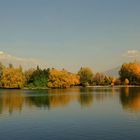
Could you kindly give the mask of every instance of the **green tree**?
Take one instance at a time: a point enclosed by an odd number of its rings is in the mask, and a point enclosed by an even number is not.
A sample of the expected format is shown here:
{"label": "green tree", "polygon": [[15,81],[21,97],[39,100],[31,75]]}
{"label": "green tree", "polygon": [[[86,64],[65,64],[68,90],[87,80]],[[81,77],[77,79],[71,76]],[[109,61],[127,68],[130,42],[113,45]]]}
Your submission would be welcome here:
{"label": "green tree", "polygon": [[87,67],[82,67],[78,72],[78,74],[80,78],[80,84],[84,86],[90,85],[92,83],[93,79],[93,73],[91,69]]}
{"label": "green tree", "polygon": [[32,68],[27,70],[26,69],[25,73],[26,83],[26,87],[28,85],[35,70],[35,69]]}
{"label": "green tree", "polygon": [[49,70],[50,69],[43,69],[43,70],[38,67],[40,66],[37,66],[37,69],[33,71],[34,72],[30,75],[31,76],[27,78],[30,78],[26,80],[28,80],[28,84],[27,82],[28,86],[29,86],[33,87],[31,86],[36,87],[47,87],[48,85]]}

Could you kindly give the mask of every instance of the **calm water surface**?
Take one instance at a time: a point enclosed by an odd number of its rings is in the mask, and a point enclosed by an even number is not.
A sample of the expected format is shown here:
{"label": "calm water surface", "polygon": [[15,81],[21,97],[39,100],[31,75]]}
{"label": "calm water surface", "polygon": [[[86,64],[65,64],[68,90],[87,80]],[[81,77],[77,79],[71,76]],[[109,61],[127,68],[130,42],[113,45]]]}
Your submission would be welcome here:
{"label": "calm water surface", "polygon": [[111,140],[140,140],[140,88],[135,88],[76,88],[60,90],[0,90],[0,140],[64,140],[94,140],[98,139]]}

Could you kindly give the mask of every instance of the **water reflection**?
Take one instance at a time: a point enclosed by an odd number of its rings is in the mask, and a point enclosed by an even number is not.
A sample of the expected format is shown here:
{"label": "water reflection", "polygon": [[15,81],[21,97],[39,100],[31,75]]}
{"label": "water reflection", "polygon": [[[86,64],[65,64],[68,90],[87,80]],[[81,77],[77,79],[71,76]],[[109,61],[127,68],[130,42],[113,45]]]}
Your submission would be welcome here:
{"label": "water reflection", "polygon": [[107,101],[108,102],[109,102],[114,99],[117,100],[117,98],[119,98],[121,102],[122,106],[124,110],[136,111],[140,111],[140,88],[131,88],[127,87],[125,88],[81,88],[63,89],[43,90],[0,90],[0,114],[3,114],[4,112],[8,112],[8,114],[12,114],[14,111],[23,112],[21,111],[25,108],[31,109],[32,107],[49,109],[61,107],[66,107],[71,104],[75,102],[81,105],[82,109],[84,107],[94,107],[94,103],[95,101],[98,103]]}
{"label": "water reflection", "polygon": [[[82,107],[91,106],[93,102],[93,89],[91,88],[80,88],[80,94],[78,100]],[[86,93],[86,94],[85,95],[85,93]]]}
{"label": "water reflection", "polygon": [[140,111],[140,88],[138,87],[134,88],[130,87],[131,88],[127,87],[125,88],[121,88],[120,93],[120,98],[122,105],[125,110],[134,111]]}
{"label": "water reflection", "polygon": [[12,91],[9,95],[9,92],[5,90],[2,90],[2,93],[0,90],[1,95],[0,93],[0,114],[4,111],[8,111],[10,115],[11,114],[12,114],[13,111],[16,110],[20,112],[22,111],[22,107],[23,107],[25,101],[25,97],[22,95],[22,91],[18,90],[20,91]]}

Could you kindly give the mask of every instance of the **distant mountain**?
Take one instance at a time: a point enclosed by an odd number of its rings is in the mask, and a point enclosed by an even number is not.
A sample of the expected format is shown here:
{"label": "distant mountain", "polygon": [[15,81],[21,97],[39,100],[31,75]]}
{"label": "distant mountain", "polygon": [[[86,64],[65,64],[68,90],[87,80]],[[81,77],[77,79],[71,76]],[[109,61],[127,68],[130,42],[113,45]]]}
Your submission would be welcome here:
{"label": "distant mountain", "polygon": [[108,75],[109,76],[119,77],[119,73],[120,67],[116,67],[116,68],[111,69],[104,72],[104,74]]}

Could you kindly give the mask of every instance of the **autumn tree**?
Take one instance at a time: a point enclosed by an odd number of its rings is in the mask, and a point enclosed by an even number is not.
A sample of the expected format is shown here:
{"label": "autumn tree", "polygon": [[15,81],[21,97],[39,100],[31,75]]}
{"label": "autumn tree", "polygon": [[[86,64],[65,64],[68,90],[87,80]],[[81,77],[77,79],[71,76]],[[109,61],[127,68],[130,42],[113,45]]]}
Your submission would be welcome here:
{"label": "autumn tree", "polygon": [[110,77],[102,73],[97,72],[93,78],[93,81],[94,85],[110,85],[112,81],[112,77]]}
{"label": "autumn tree", "polygon": [[114,84],[117,85],[121,85],[122,83],[120,78],[118,78],[116,79]]}
{"label": "autumn tree", "polygon": [[109,76],[105,76],[104,79],[104,85],[110,85],[112,81],[112,78]]}
{"label": "autumn tree", "polygon": [[101,73],[96,73],[93,79],[93,81],[94,81],[96,85],[103,85],[104,83],[105,75]]}
{"label": "autumn tree", "polygon": [[126,78],[124,82],[126,86],[127,85],[129,84],[129,80]]}
{"label": "autumn tree", "polygon": [[68,72],[69,71],[63,70],[58,70],[53,68],[53,70],[52,68],[49,72],[49,78],[48,87],[53,88],[67,88],[72,86],[80,84],[79,83],[79,76]]}
{"label": "autumn tree", "polygon": [[116,79],[117,78],[113,77],[111,79],[111,86],[114,86],[116,81]]}
{"label": "autumn tree", "polygon": [[77,74],[69,73],[68,72],[70,81],[70,86],[73,86],[81,84],[80,83],[80,78]]}
{"label": "autumn tree", "polygon": [[123,64],[119,72],[121,81],[124,82],[126,78],[127,79],[128,79],[131,85],[132,84],[140,84],[140,64],[136,62],[132,62],[134,63],[129,63]]}
{"label": "autumn tree", "polygon": [[10,64],[9,67],[4,68],[3,71],[1,79],[1,86],[4,88],[20,88],[24,87],[25,79],[25,77],[23,73],[21,68],[14,68],[12,65],[12,68]]}
{"label": "autumn tree", "polygon": [[91,69],[87,67],[81,67],[81,68],[78,72],[78,74],[80,78],[80,84],[84,86],[87,86],[92,83],[93,77],[93,73]]}
{"label": "autumn tree", "polygon": [[2,84],[3,83],[1,83],[3,71],[4,70],[4,66],[0,61],[0,88]]}

